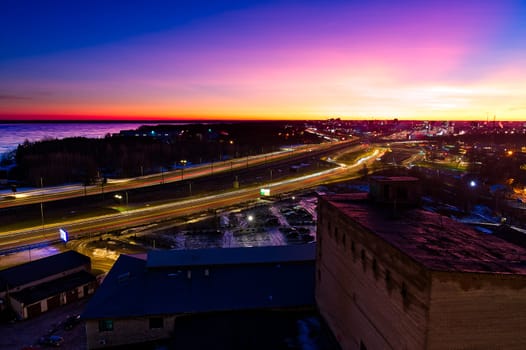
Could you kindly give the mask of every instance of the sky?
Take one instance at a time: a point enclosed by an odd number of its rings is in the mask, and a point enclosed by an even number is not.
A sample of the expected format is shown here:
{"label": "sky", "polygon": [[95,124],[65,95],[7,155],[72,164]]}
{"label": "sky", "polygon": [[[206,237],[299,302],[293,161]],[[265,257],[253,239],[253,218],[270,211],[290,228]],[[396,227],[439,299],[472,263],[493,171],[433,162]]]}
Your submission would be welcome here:
{"label": "sky", "polygon": [[344,0],[253,1],[83,0],[1,0],[0,5],[0,119],[158,119],[349,119],[526,120],[526,0]]}

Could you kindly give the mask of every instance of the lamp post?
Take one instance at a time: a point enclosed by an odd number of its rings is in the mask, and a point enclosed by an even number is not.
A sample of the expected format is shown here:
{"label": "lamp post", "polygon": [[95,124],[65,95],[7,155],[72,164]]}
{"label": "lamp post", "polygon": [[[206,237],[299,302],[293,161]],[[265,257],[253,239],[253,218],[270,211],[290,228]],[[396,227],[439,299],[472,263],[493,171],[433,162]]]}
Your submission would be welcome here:
{"label": "lamp post", "polygon": [[[129,210],[128,209],[128,193],[129,192],[125,191],[125,205],[126,203],[125,208],[126,208],[125,211]],[[121,204],[123,198],[121,194],[117,194],[113,196],[115,197],[114,198],[118,199]]]}
{"label": "lamp post", "polygon": [[[44,230],[44,219],[43,202],[42,198],[44,194],[42,191],[41,195],[40,210],[41,214],[41,218],[42,230]],[[43,179],[41,176],[40,178],[41,192],[43,189]]]}
{"label": "lamp post", "polygon": [[187,160],[181,160],[180,162],[182,166],[181,169],[181,180],[183,180],[184,173],[184,169],[187,163]]}

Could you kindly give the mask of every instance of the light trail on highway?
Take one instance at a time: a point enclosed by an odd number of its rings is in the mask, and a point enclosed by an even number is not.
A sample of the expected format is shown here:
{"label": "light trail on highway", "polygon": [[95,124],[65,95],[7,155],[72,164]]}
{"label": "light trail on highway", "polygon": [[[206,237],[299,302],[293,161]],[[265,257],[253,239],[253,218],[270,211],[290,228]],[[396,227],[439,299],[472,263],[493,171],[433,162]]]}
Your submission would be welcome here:
{"label": "light trail on highway", "polygon": [[[115,214],[110,214],[91,218],[66,221],[35,228],[9,231],[0,233],[0,250],[21,246],[25,246],[45,241],[58,241],[58,229],[63,228],[69,232],[71,238],[81,238],[153,223],[161,222],[202,212],[211,211],[227,207],[232,207],[239,204],[258,200],[260,197],[259,190],[262,186],[252,186],[247,188],[218,193],[204,197],[197,197],[165,204],[130,210]],[[322,171],[312,174],[281,181],[270,183],[264,186],[270,188],[273,195],[280,195],[310,188],[326,183],[356,176],[359,164],[352,164]],[[361,162],[372,162],[384,153],[380,150],[376,150],[369,156]]]}
{"label": "light trail on highway", "polygon": [[24,205],[35,204],[78,197],[95,195],[112,192],[123,191],[155,185],[193,179],[213,174],[242,169],[283,160],[293,157],[298,157],[308,153],[324,151],[354,142],[356,140],[347,140],[338,142],[306,145],[275,152],[209,163],[191,167],[187,167],[128,179],[108,179],[107,184],[86,186],[80,185],[71,185],[43,188],[37,188],[0,197],[0,208],[5,208]]}

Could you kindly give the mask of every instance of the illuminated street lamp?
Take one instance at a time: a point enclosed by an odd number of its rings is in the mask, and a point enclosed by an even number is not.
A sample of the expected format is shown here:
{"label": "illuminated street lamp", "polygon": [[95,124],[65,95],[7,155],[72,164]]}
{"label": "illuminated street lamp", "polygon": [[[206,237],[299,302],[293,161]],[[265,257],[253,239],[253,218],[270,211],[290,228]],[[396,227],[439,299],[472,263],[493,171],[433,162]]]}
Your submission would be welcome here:
{"label": "illuminated street lamp", "polygon": [[[120,194],[116,194],[115,196],[114,194],[114,198],[116,198],[121,204],[121,202],[123,198],[124,197]],[[128,210],[128,193],[129,192],[125,191],[125,196],[126,210]]]}
{"label": "illuminated street lamp", "polygon": [[187,162],[187,160],[181,160],[180,162],[182,166],[181,171],[181,180],[183,180],[184,168],[186,166]]}
{"label": "illuminated street lamp", "polygon": [[470,187],[472,188],[476,187],[477,183],[475,182],[477,181],[471,180],[469,184]]}

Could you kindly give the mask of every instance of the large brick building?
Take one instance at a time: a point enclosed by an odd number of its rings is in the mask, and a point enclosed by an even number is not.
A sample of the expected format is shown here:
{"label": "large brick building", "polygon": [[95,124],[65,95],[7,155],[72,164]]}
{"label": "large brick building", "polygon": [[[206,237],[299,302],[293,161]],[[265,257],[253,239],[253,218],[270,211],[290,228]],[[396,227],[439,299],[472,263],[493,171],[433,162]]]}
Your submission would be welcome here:
{"label": "large brick building", "polygon": [[[341,194],[322,197],[319,202],[316,286],[316,300],[320,311],[343,349],[526,349],[526,250],[491,235],[486,235],[438,214],[414,208],[394,206],[388,200],[383,203],[373,202],[367,194]],[[380,186],[389,190],[389,181],[383,179]],[[397,187],[401,182],[393,179]],[[412,182],[404,180],[409,187]]]}

